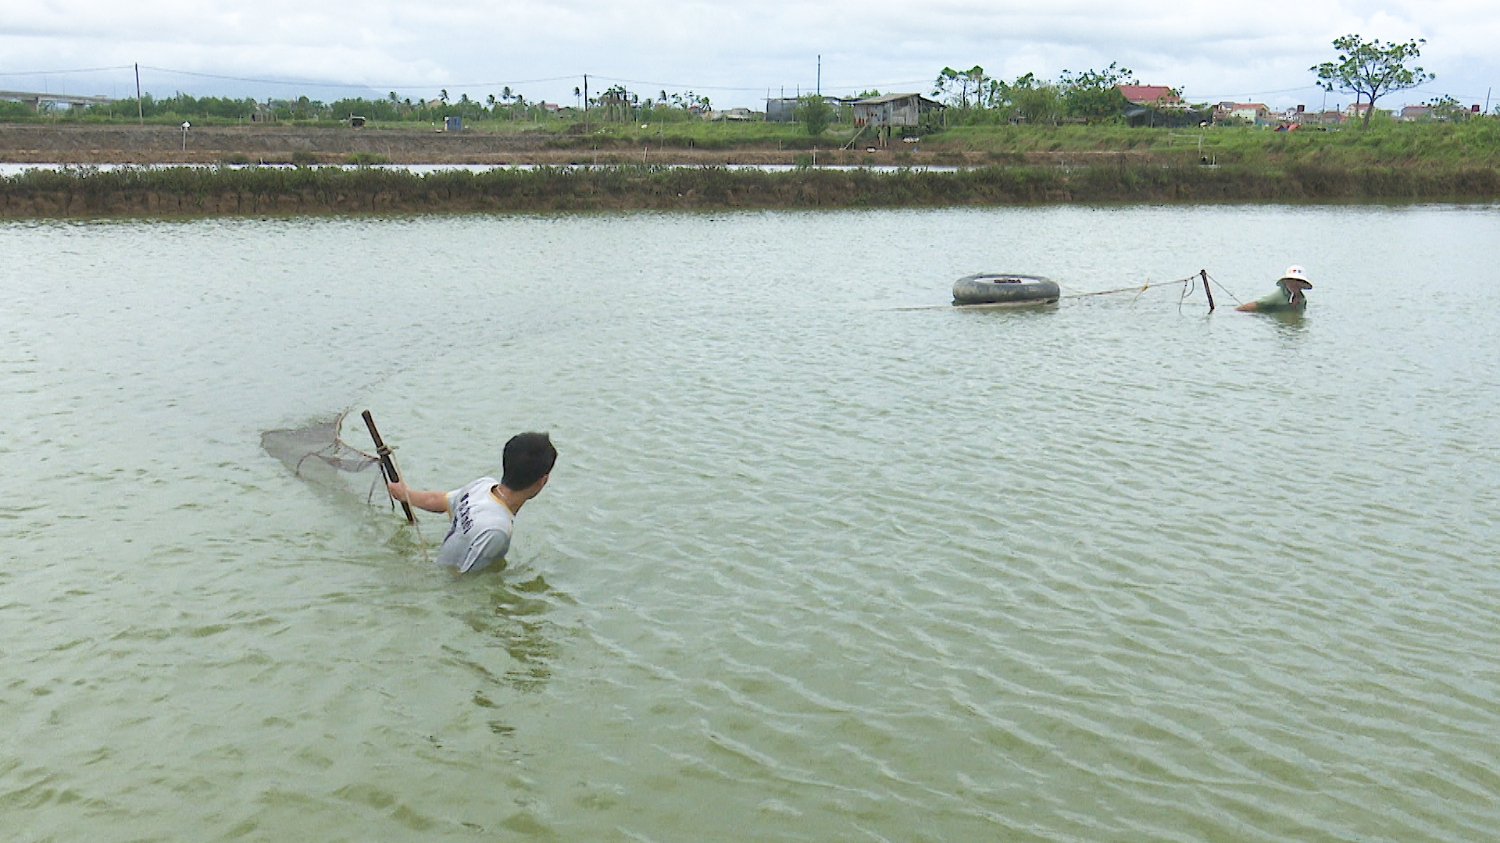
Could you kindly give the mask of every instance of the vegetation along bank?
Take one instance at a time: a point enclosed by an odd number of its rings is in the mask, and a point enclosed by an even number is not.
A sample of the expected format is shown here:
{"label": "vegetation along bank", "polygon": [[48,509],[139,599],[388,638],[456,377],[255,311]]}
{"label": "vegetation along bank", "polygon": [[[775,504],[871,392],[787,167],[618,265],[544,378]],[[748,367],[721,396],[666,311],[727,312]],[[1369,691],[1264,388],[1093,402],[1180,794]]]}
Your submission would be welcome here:
{"label": "vegetation along bank", "polygon": [[1163,202],[1231,202],[1500,201],[1500,171],[1491,166],[1418,167],[1295,163],[1283,166],[1133,163],[1122,159],[1073,167],[1025,164],[946,171],[801,168],[781,171],[639,165],[440,171],[419,175],[400,169],[313,167],[200,167],[34,170],[0,180],[0,218],[85,218],[142,216],[263,215],[654,209],[917,207],[1062,203]]}

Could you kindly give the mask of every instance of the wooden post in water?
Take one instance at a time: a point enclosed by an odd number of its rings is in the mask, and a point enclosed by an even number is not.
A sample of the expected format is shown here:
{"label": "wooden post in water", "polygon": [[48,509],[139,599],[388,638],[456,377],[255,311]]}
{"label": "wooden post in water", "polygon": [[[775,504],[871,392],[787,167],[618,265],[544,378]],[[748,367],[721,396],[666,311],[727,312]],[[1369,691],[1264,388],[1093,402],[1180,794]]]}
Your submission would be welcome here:
{"label": "wooden post in water", "polygon": [[1200,274],[1208,301],[1210,314],[1214,311],[1215,305],[1211,291],[1209,279],[1205,269],[1201,269]]}
{"label": "wooden post in water", "polygon": [[[390,455],[392,451],[383,441],[377,429],[370,411],[365,409],[361,414],[375,445],[383,474],[389,482],[396,483],[401,481]],[[408,522],[414,524],[415,518],[409,503],[403,500],[401,504]]]}

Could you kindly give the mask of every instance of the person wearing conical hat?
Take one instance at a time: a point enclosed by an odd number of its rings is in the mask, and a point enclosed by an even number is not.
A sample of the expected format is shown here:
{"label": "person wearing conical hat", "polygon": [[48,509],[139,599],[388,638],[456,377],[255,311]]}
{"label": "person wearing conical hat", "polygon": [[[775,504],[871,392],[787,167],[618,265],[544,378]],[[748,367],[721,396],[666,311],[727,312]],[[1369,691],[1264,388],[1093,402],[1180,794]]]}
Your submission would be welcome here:
{"label": "person wearing conical hat", "polygon": [[1240,305],[1236,310],[1251,312],[1266,312],[1300,310],[1306,308],[1307,300],[1303,292],[1312,288],[1312,284],[1307,279],[1306,272],[1302,266],[1294,265],[1289,267],[1277,282],[1277,290],[1259,299]]}

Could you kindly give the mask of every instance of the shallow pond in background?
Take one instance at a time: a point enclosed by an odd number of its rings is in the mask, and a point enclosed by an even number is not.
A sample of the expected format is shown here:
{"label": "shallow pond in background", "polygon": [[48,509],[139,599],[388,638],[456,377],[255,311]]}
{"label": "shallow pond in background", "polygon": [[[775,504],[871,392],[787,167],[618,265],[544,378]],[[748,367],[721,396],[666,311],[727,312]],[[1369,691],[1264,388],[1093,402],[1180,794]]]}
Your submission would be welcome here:
{"label": "shallow pond in background", "polygon": [[[1236,206],[438,217],[0,224],[0,469],[12,500],[0,515],[0,822],[7,840],[1224,840],[1472,841],[1500,836],[1500,571],[1500,370],[1500,208]],[[429,516],[417,538],[381,501],[299,479],[260,449],[260,435],[349,409],[372,409],[414,486],[448,489],[498,469],[500,445],[517,430],[549,429],[562,455],[546,492],[522,510],[506,571],[457,579],[423,562],[446,526]],[[1173,286],[1005,312],[945,308],[952,279],[981,269],[1049,274],[1071,295],[1209,273],[1242,300],[1260,296],[1288,263],[1305,264],[1315,286],[1304,318],[1241,314]]]}

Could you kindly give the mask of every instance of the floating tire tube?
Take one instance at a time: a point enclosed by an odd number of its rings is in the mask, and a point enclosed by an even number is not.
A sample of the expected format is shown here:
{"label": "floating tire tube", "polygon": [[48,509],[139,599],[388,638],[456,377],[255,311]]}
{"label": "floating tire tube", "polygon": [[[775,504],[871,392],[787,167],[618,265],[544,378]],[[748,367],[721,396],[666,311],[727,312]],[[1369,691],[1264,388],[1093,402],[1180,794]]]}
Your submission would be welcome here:
{"label": "floating tire tube", "polygon": [[1013,305],[1054,303],[1059,300],[1060,292],[1058,284],[1044,277],[1004,273],[980,273],[959,278],[953,285],[953,304],[957,306],[974,305]]}

